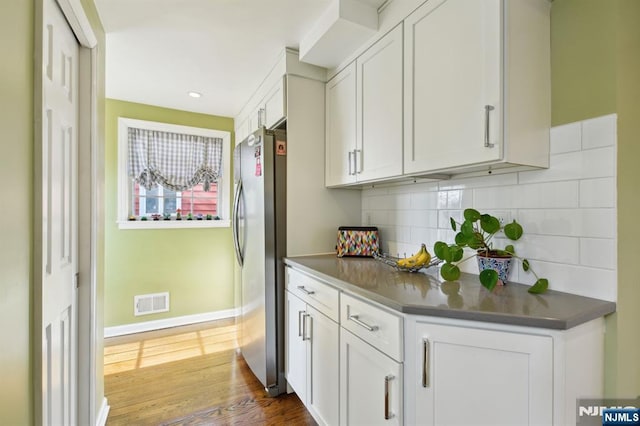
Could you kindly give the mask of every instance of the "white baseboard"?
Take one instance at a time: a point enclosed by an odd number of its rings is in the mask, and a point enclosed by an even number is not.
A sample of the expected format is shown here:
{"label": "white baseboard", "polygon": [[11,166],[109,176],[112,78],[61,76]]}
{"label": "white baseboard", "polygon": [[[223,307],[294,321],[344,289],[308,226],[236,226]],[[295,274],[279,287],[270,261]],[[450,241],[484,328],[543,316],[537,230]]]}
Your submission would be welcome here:
{"label": "white baseboard", "polygon": [[143,322],[109,327],[105,327],[104,334],[105,338],[155,330],[216,320],[235,317],[239,315],[239,309],[232,309],[184,316]]}
{"label": "white baseboard", "polygon": [[103,399],[100,410],[97,416],[96,421],[96,426],[105,426],[107,421],[109,410],[110,412],[110,406],[108,405],[107,398],[103,398]]}

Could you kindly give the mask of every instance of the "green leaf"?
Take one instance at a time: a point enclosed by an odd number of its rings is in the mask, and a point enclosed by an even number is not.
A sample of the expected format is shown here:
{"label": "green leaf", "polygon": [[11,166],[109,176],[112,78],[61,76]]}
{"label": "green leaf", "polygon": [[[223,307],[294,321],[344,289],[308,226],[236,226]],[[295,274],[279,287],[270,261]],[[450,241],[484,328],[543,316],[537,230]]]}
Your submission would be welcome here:
{"label": "green leaf", "polygon": [[460,232],[456,234],[455,238],[455,242],[457,246],[463,247],[467,245],[468,245],[469,240],[470,239],[466,236],[461,232]]}
{"label": "green leaf", "polygon": [[507,245],[504,250],[506,252],[513,255],[515,254],[515,249],[513,245]]}
{"label": "green leaf", "polygon": [[465,220],[461,226],[461,233],[468,237],[472,236],[475,231],[473,226],[473,222],[466,220]]}
{"label": "green leaf", "polygon": [[528,292],[534,294],[539,294],[543,293],[547,290],[548,286],[548,280],[544,278],[539,278],[533,286],[529,288]]}
{"label": "green leaf", "polygon": [[522,266],[524,271],[526,272],[530,270],[530,265],[528,260],[527,259],[523,259],[522,262]]}
{"label": "green leaf", "polygon": [[482,229],[486,232],[490,234],[494,234],[500,230],[500,223],[498,219],[492,216],[487,214],[483,214],[480,219],[480,224]]}
{"label": "green leaf", "polygon": [[468,239],[467,244],[469,247],[475,250],[479,249],[479,248],[483,247],[483,238],[481,234],[476,232]]}
{"label": "green leaf", "polygon": [[440,270],[441,277],[448,281],[453,281],[457,280],[460,276],[460,269],[456,265],[449,263],[445,263]]}
{"label": "green leaf", "polygon": [[462,248],[458,246],[453,245],[449,247],[449,252],[451,256],[453,262],[457,262],[461,260],[463,257],[464,252]]}
{"label": "green leaf", "polygon": [[454,218],[451,217],[450,219],[450,223],[453,231],[456,231],[457,229],[457,225],[454,219]]}
{"label": "green leaf", "polygon": [[434,253],[438,258],[442,260],[446,260],[445,257],[445,250],[448,251],[448,246],[445,242],[439,241],[434,244]]}
{"label": "green leaf", "polygon": [[504,228],[504,232],[507,237],[512,240],[518,240],[523,234],[523,229],[521,225],[514,220],[512,221],[514,222],[507,224]]}
{"label": "green leaf", "polygon": [[481,215],[478,211],[474,209],[469,208],[464,210],[464,217],[466,221],[474,222],[480,219]]}
{"label": "green leaf", "polygon": [[486,269],[480,272],[479,277],[481,284],[491,292],[496,285],[498,280],[498,273],[494,270],[490,269]]}

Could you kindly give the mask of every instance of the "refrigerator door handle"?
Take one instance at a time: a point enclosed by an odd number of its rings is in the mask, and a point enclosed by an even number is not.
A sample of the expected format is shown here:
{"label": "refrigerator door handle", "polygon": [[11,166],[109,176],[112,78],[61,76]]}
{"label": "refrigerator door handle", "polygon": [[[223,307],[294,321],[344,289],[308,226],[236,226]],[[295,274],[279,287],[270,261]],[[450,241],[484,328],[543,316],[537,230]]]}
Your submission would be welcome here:
{"label": "refrigerator door handle", "polygon": [[243,258],[239,238],[239,206],[241,198],[242,192],[242,182],[243,181],[239,180],[235,191],[233,204],[232,223],[232,230],[235,253],[237,262],[241,266],[243,266]]}

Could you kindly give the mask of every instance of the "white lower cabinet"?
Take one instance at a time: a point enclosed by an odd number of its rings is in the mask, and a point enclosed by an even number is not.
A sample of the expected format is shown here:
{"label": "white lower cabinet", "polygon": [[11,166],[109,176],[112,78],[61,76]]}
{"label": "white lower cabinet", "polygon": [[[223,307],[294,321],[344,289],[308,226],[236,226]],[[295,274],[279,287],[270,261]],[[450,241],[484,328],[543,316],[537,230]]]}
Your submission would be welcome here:
{"label": "white lower cabinet", "polygon": [[353,426],[396,425],[402,425],[402,405],[403,373],[402,364],[385,355],[347,330],[340,328],[340,393],[341,397],[340,412],[340,424]]}
{"label": "white lower cabinet", "polygon": [[416,323],[415,350],[416,364],[411,385],[415,392],[415,421],[421,425],[553,425],[553,342],[550,336],[531,335],[424,323]]}
{"label": "white lower cabinet", "polygon": [[318,423],[322,425],[337,425],[339,417],[338,407],[339,399],[338,391],[339,387],[339,327],[337,323],[287,290],[286,299],[286,334],[287,340],[286,377],[289,384]]}
{"label": "white lower cabinet", "polygon": [[447,426],[460,425],[546,425],[576,425],[576,401],[580,398],[602,398],[604,386],[604,318],[599,318],[562,330],[439,317],[403,314],[372,301],[328,285],[306,274],[289,267],[287,289],[287,354],[286,373],[288,381],[319,424],[348,426],[393,425]]}

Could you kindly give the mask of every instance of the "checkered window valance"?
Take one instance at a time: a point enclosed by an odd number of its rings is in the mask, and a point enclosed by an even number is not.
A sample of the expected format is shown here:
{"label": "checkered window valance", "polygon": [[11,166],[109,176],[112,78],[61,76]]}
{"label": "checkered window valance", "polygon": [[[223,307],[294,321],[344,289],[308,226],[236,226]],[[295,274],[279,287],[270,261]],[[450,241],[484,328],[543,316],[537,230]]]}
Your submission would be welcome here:
{"label": "checkered window valance", "polygon": [[175,191],[183,191],[202,183],[205,191],[209,190],[210,183],[215,182],[222,176],[222,139],[167,132],[133,128],[128,128],[129,176],[134,179],[145,189],[150,190],[159,185]]}

